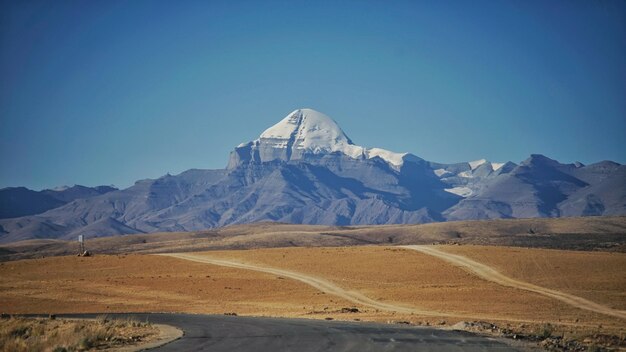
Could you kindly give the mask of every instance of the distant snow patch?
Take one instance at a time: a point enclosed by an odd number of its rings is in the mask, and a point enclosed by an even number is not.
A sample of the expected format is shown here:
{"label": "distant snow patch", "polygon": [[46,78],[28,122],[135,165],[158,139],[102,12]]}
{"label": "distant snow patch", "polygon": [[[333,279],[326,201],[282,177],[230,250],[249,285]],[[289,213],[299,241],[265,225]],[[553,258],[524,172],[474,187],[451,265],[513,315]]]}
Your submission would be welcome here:
{"label": "distant snow patch", "polygon": [[473,193],[471,189],[467,187],[453,187],[455,188],[443,189],[447,192],[455,194],[465,198],[466,197],[470,196]]}
{"label": "distant snow patch", "polygon": [[492,164],[492,169],[495,171],[501,168],[505,163],[493,163],[492,161],[491,166]]}
{"label": "distant snow patch", "polygon": [[486,163],[488,161],[485,159],[479,159],[481,160],[472,161],[468,162],[470,166],[471,169],[473,170],[480,166],[481,165]]}
{"label": "distant snow patch", "polygon": [[397,153],[389,151],[384,149],[378,148],[373,148],[365,150],[368,158],[379,157],[395,166],[400,166],[404,163],[403,157],[408,153]]}
{"label": "distant snow patch", "polygon": [[447,174],[451,174],[452,173],[444,169],[437,169],[435,170],[434,171],[435,175],[439,177],[443,177],[442,176]]}

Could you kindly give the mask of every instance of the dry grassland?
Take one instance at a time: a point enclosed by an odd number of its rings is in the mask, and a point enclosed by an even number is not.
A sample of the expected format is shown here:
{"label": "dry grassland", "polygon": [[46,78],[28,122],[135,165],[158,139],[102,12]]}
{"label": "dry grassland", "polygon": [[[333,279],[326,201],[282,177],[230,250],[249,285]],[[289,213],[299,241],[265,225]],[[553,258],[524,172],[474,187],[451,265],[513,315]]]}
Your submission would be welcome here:
{"label": "dry grassland", "polygon": [[320,309],[336,302],[336,307],[350,305],[335,298],[331,303],[328,298],[304,284],[257,272],[213,266],[176,259],[149,255],[99,255],[87,258],[68,256],[0,263],[0,308],[3,313],[54,313],[163,312],[216,313],[235,312],[256,315],[299,315],[313,309]]}
{"label": "dry grassland", "polygon": [[[462,319],[470,319],[548,322],[583,322],[591,325],[611,321],[618,326],[625,323],[613,318],[575,308],[550,298],[526,291],[504,287],[478,278],[464,270],[422,253],[393,247],[364,246],[341,248],[315,248],[269,249],[246,251],[204,252],[207,256],[259,264],[291,270],[325,278],[348,289],[355,289],[374,299],[403,306],[413,306],[452,315]],[[601,266],[613,268],[608,275],[597,277],[582,277],[577,279],[577,285],[591,292],[599,280],[607,288],[603,295],[619,296],[623,294],[624,279],[615,283],[614,271],[623,268],[626,254],[597,253],[605,259]],[[569,257],[581,254],[576,262],[563,270],[563,274],[575,272],[577,267],[584,272],[591,265],[599,265],[594,261],[587,262],[583,252],[552,251],[556,256],[563,252]],[[524,260],[532,265],[534,252],[529,251],[525,259],[521,256],[517,265],[524,266]],[[561,274],[557,269],[542,274],[548,281]],[[495,252],[510,249],[503,247],[473,247]],[[513,248],[521,253],[528,250]],[[442,246],[453,248],[458,246]]]}
{"label": "dry grassland", "polygon": [[[519,219],[450,222],[410,225],[348,226],[348,227],[267,223],[240,225],[194,232],[182,232],[127,235],[87,239],[87,249],[101,254],[153,253],[288,247],[333,247],[377,244],[381,245],[451,243],[564,249],[595,250],[626,252],[626,217],[602,217]],[[44,256],[72,255],[78,253],[78,245],[73,237],[71,241],[52,239],[30,240],[0,245],[0,261],[36,258]]]}
{"label": "dry grassland", "polygon": [[541,249],[525,249],[505,247],[498,247],[495,251],[493,247],[474,246],[438,246],[436,247],[450,253],[462,255],[490,266],[504,274],[536,285],[557,290],[588,299],[618,310],[626,310],[626,254],[620,253],[568,251]]}
{"label": "dry grassland", "polygon": [[[623,334],[626,324],[624,320],[583,310],[535,293],[502,286],[481,279],[461,269],[429,255],[402,248],[378,246],[328,248],[283,248],[193,253],[208,258],[228,260],[292,271],[327,280],[344,289],[358,292],[383,303],[432,311],[432,315],[425,316],[383,310],[355,303],[320,291],[301,282],[271,274],[193,262],[169,257],[146,255],[95,256],[91,258],[60,257],[0,263],[0,306],[5,313],[143,312],[237,313],[251,315],[325,318],[352,320],[401,321],[436,324],[445,319],[447,325],[464,320],[483,320],[520,325],[551,322],[561,326],[575,326]],[[493,266],[509,276],[573,294],[620,309],[626,305],[624,295],[626,254],[533,250],[517,248],[470,246],[439,246],[444,250],[460,254]],[[341,308],[358,307],[359,313],[342,313]]]}
{"label": "dry grassland", "polygon": [[0,347],[2,351],[13,352],[48,351],[80,351],[127,346],[154,339],[158,334],[158,329],[149,324],[127,319],[119,319],[111,320],[104,317],[94,320],[80,320],[29,318],[12,317],[7,319],[0,319]]}

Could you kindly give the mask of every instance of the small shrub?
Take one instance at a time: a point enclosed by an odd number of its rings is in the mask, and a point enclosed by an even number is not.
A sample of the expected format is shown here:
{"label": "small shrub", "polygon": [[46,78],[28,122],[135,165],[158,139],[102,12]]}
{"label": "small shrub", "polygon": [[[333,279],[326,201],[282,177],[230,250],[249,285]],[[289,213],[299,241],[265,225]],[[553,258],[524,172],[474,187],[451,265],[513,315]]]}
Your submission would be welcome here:
{"label": "small shrub", "polygon": [[14,328],[13,329],[10,334],[11,336],[18,337],[23,337],[29,335],[30,335],[31,328],[25,325],[21,325]]}
{"label": "small shrub", "polygon": [[551,324],[547,323],[540,328],[538,335],[543,338],[545,339],[551,337],[554,331],[554,327]]}
{"label": "small shrub", "polygon": [[105,314],[103,315],[99,315],[96,319],[97,322],[101,324],[105,324],[109,322],[108,316]]}
{"label": "small shrub", "polygon": [[92,342],[88,337],[83,337],[79,343],[79,348],[82,349],[88,349],[92,347]]}
{"label": "small shrub", "polygon": [[[110,320],[105,316],[100,316],[96,321],[82,320],[75,321],[60,319],[53,320],[43,319],[13,318],[0,321],[0,351],[23,352],[37,351],[70,352],[78,350],[99,349],[109,346],[118,346],[130,343],[155,334],[154,330],[136,320]],[[139,337],[131,341],[125,338],[129,334]]]}

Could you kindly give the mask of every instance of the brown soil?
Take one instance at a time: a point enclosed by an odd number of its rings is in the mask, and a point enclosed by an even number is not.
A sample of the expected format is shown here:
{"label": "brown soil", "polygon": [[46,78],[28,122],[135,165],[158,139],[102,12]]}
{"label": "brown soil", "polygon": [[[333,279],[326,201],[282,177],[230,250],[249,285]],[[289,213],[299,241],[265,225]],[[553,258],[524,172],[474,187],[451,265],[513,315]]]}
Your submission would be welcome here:
{"label": "brown soil", "polygon": [[71,313],[108,312],[174,312],[207,313],[243,312],[254,315],[299,315],[314,309],[321,309],[328,305],[339,307],[350,303],[336,299],[330,302],[328,298],[304,284],[270,275],[245,270],[225,268],[152,255],[122,255],[118,256],[98,255],[93,257],[58,257],[0,263],[0,306],[4,313]]}
{"label": "brown soil", "polygon": [[[235,261],[258,266],[287,270],[325,280],[345,290],[354,291],[382,303],[441,313],[441,317],[436,316],[395,312],[362,304],[321,291],[305,283],[274,274],[200,263],[168,257],[148,255],[97,255],[91,258],[61,257],[7,262],[0,264],[0,306],[5,313],[137,312],[235,313],[251,315],[394,321],[436,324],[443,320],[449,325],[459,321],[482,320],[520,325],[539,326],[548,321],[561,326],[600,329],[620,333],[626,328],[624,320],[583,310],[539,294],[503,286],[482,279],[462,269],[426,254],[395,247],[361,246],[329,248],[285,248],[193,253],[208,258]],[[546,260],[535,262],[542,252],[520,248],[451,246],[444,248],[493,266],[511,277],[556,289],[566,287],[555,278],[572,278],[568,289],[570,294],[585,293],[585,298],[618,307],[624,307],[624,277],[621,271],[626,255],[617,253],[589,253],[547,250]],[[544,264],[550,269],[532,271],[527,267]],[[357,308],[359,312],[349,312],[341,308]],[[591,266],[607,270],[594,271]]]}
{"label": "brown soil", "polygon": [[[364,246],[343,248],[299,248],[244,251],[204,252],[207,257],[233,259],[248,263],[256,263],[277,268],[282,268],[325,278],[348,289],[355,289],[371,298],[404,306],[412,306],[454,315],[460,318],[471,319],[543,322],[541,321],[586,322],[593,324],[604,321],[620,321],[613,318],[574,308],[556,300],[534,293],[501,286],[479,278],[459,268],[425,254],[393,247]],[[610,264],[615,255],[626,259],[625,254],[598,253],[605,256]],[[504,247],[476,247],[497,252]],[[584,267],[590,264],[582,260],[576,265]],[[579,279],[580,287],[587,285],[586,279]],[[605,276],[604,281],[613,281],[615,277]],[[621,285],[606,284],[618,289]],[[527,260],[533,260],[531,255]]]}
{"label": "brown soil", "polygon": [[462,255],[488,265],[507,275],[536,285],[561,291],[588,299],[615,309],[626,310],[626,256],[622,253],[589,252],[540,249],[525,249],[505,247],[500,247],[495,250],[491,247],[475,246],[438,246],[438,248],[450,253]]}

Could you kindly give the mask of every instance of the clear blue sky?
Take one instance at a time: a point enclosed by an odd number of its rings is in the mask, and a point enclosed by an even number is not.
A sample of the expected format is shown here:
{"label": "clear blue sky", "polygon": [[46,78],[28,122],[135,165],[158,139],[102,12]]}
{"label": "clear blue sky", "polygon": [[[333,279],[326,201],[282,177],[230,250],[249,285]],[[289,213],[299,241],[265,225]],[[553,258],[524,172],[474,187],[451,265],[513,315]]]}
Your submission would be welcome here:
{"label": "clear blue sky", "polygon": [[486,158],[493,161],[520,161],[537,152],[564,162],[626,161],[626,1],[256,1],[0,1],[0,187],[23,185],[35,189],[67,184],[128,186],[139,179],[178,173],[190,168],[224,168],[230,151],[239,143],[251,140],[297,107],[311,107],[333,117],[356,144],[415,154],[431,161],[456,162]]}

